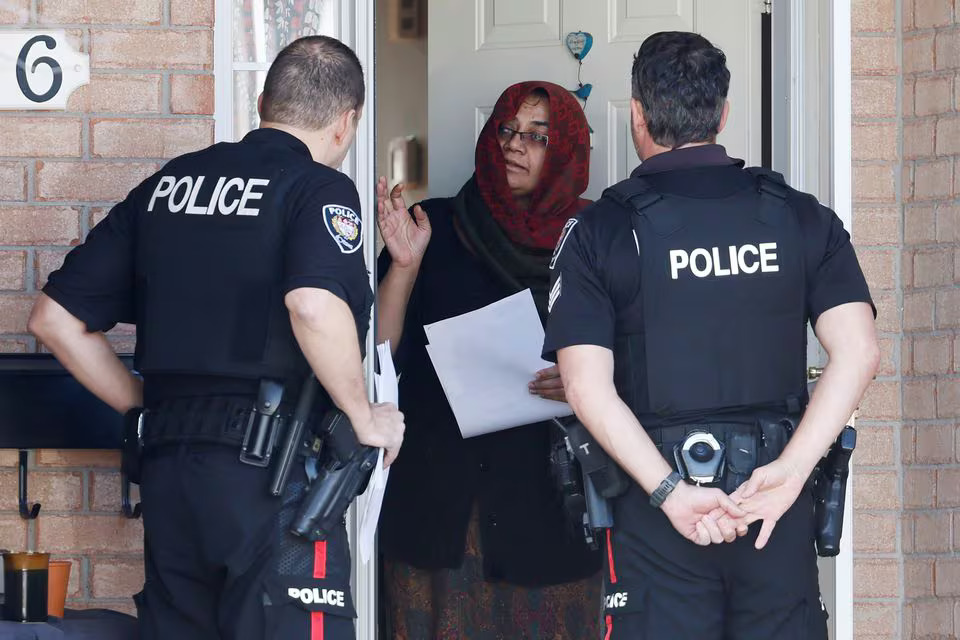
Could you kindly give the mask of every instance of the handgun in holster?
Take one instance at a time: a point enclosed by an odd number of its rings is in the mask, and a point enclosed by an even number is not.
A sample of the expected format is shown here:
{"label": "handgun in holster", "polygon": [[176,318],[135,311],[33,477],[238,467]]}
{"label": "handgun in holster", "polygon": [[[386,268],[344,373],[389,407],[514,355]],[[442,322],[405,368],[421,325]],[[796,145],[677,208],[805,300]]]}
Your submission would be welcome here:
{"label": "handgun in holster", "polygon": [[612,461],[580,421],[572,417],[564,420],[554,419],[552,423],[564,433],[563,443],[566,450],[565,457],[559,446],[555,447],[551,457],[556,475],[557,461],[566,459],[571,471],[565,474],[580,479],[579,484],[570,486],[569,490],[578,492],[564,501],[573,520],[579,520],[573,511],[579,512],[585,539],[590,547],[596,549],[599,545],[599,537],[596,532],[613,526],[613,515],[610,499],[626,493],[630,486],[630,479],[620,467]]}
{"label": "handgun in holster", "polygon": [[129,410],[124,414],[121,455],[121,471],[130,482],[139,484],[141,479],[141,464],[143,448],[143,432],[144,418],[146,411],[142,408],[136,407]]}
{"label": "handgun in holster", "polygon": [[378,449],[361,445],[348,418],[342,411],[332,410],[326,414],[317,434],[323,441],[318,464],[317,475],[311,483],[291,526],[292,533],[312,541],[325,540],[343,521],[347,509],[352,501],[364,490],[378,459]]}
{"label": "handgun in holster", "polygon": [[829,557],[839,555],[845,505],[845,496],[851,456],[856,446],[856,430],[850,426],[845,426],[835,442],[815,470],[813,490],[815,502],[816,534],[816,546],[819,557]]}

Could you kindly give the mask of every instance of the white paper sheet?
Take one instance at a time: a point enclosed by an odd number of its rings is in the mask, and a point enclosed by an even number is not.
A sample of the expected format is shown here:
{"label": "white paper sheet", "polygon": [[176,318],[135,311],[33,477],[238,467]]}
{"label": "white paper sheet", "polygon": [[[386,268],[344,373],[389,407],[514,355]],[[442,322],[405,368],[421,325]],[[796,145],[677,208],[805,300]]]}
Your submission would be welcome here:
{"label": "white paper sheet", "polygon": [[[375,535],[390,469],[383,469],[384,450],[380,449],[376,466],[372,474],[365,497],[366,505],[361,520],[358,543],[361,561],[366,564],[373,554]],[[375,375],[375,394],[377,402],[398,404],[398,380],[391,354],[390,341],[376,347],[380,366],[380,373]]]}
{"label": "white paper sheet", "polygon": [[475,311],[424,326],[429,343],[426,348],[464,438],[472,437],[552,418],[572,415],[569,405],[530,394],[527,387],[537,371],[551,365],[540,357],[545,334],[531,294],[528,289]]}

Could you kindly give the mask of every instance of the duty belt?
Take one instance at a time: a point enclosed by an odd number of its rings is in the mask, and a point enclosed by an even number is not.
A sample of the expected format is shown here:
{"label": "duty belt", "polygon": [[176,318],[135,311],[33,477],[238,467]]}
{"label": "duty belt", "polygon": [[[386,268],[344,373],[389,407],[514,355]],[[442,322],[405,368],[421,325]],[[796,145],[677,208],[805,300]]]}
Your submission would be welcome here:
{"label": "duty belt", "polygon": [[[161,401],[146,411],[144,416],[143,447],[149,448],[167,444],[190,443],[220,444],[239,447],[243,446],[249,420],[255,399],[249,396],[214,396],[195,398],[180,398]],[[292,414],[292,406],[282,402],[276,414],[283,418]]]}

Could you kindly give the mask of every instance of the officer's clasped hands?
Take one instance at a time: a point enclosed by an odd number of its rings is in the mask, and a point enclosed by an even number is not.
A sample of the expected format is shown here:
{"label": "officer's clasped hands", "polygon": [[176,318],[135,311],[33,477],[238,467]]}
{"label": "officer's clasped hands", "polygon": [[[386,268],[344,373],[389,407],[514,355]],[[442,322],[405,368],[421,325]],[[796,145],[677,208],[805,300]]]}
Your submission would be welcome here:
{"label": "officer's clasped hands", "polygon": [[397,406],[391,403],[372,404],[370,416],[366,422],[352,421],[359,442],[364,445],[385,449],[384,466],[388,467],[397,457],[402,443],[405,426],[403,414],[398,410]]}
{"label": "officer's clasped hands", "polygon": [[779,518],[793,505],[806,483],[806,476],[781,459],[777,459],[772,463],[756,468],[749,479],[730,496],[746,513],[745,520],[748,525],[759,520],[763,522],[755,544],[756,549],[762,549],[769,539]]}
{"label": "officer's clasped hands", "polygon": [[713,488],[697,487],[680,482],[662,504],[662,509],[676,530],[689,540],[699,545],[716,544],[733,541],[737,535],[743,535],[746,529],[743,521],[747,514],[732,498],[719,489]]}

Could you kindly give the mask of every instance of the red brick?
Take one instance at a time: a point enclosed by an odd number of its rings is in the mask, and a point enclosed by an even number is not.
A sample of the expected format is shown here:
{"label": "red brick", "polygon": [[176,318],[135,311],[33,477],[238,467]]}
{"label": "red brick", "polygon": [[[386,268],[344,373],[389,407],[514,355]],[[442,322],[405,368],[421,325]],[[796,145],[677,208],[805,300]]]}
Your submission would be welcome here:
{"label": "red brick", "polygon": [[213,57],[211,31],[181,31],[169,30],[157,31],[135,30],[91,30],[91,66],[99,68],[178,69],[212,69]]}
{"label": "red brick", "polygon": [[109,208],[92,208],[90,213],[89,226],[91,230],[93,228],[106,217],[109,212]]}
{"label": "red brick", "polygon": [[937,507],[942,508],[955,508],[960,507],[960,468],[954,467],[949,468],[942,468],[937,470]]}
{"label": "red brick", "polygon": [[904,596],[909,599],[934,596],[934,560],[929,558],[908,557],[904,559]]}
{"label": "red brick", "polygon": [[960,117],[940,118],[936,126],[936,155],[955,155],[960,154]]}
{"label": "red brick", "polygon": [[930,115],[944,113],[951,110],[952,96],[952,78],[943,76],[924,78],[917,78],[915,88],[915,111],[918,116]]}
{"label": "red brick", "polygon": [[943,374],[949,373],[952,368],[952,348],[953,336],[944,335],[942,336],[919,336],[914,338],[913,355],[913,370],[916,375]]}
{"label": "red brick", "polygon": [[92,73],[90,83],[73,93],[68,102],[68,110],[92,113],[159,113],[161,109],[161,93],[162,75],[138,75],[119,73]]}
{"label": "red brick", "polygon": [[855,200],[859,202],[891,202],[895,200],[895,179],[894,168],[890,165],[853,165],[853,190]]}
{"label": "red brick", "polygon": [[32,345],[24,339],[0,339],[0,353],[24,353],[33,351]]}
{"label": "red brick", "polygon": [[904,554],[911,554],[916,552],[915,543],[915,537],[916,523],[914,513],[904,513],[901,518],[901,552]]}
{"label": "red brick", "polygon": [[945,248],[925,249],[916,252],[914,259],[913,282],[916,287],[926,287],[951,284],[954,276],[953,253],[951,246]]}
{"label": "red brick", "polygon": [[913,249],[904,249],[901,254],[901,285],[904,290],[911,290],[914,286],[914,262],[917,251]]}
{"label": "red brick", "polygon": [[870,77],[857,77],[852,80],[852,108],[854,117],[893,117],[897,115],[897,81],[892,78]]}
{"label": "red brick", "polygon": [[941,199],[951,196],[952,192],[952,160],[948,158],[927,162],[917,162],[915,170],[915,192],[914,197],[918,200]]}
{"label": "red brick", "polygon": [[901,375],[904,377],[909,377],[913,375],[913,348],[912,341],[908,339],[903,339],[901,342]]}
{"label": "red brick", "polygon": [[897,159],[898,128],[896,123],[854,123],[852,132],[853,142],[853,160],[893,160]]}
{"label": "red brick", "polygon": [[854,531],[856,531],[853,541],[855,553],[892,553],[896,551],[897,516],[893,513],[855,513],[854,518]]}
{"label": "red brick", "polygon": [[927,381],[908,380],[903,382],[903,418],[920,420],[929,419],[934,419],[936,415],[935,387]]}
{"label": "red brick", "polygon": [[930,33],[921,33],[903,38],[903,65],[904,73],[928,72],[934,70],[934,35]]}
{"label": "red brick", "polygon": [[[67,511],[78,510],[82,507],[83,481],[82,475],[78,473],[31,470],[28,475],[28,500],[41,503],[44,512]],[[18,475],[16,470],[0,471],[0,510],[17,510]]]}
{"label": "red brick", "polygon": [[944,204],[939,204],[936,211],[937,225],[937,241],[943,243],[953,243],[960,235],[958,231],[958,222],[960,222],[960,206]]}
{"label": "red brick", "polygon": [[23,164],[16,162],[0,162],[0,200],[19,200],[21,201],[26,199],[26,170]]}
{"label": "red brick", "polygon": [[[121,484],[119,472],[97,471],[93,473],[90,489],[90,509],[98,512],[119,512],[121,507]],[[131,501],[135,504],[139,499],[139,489],[137,485],[131,485]]]}
{"label": "red brick", "polygon": [[915,25],[919,29],[949,25],[953,22],[953,0],[914,0],[915,5],[914,14]]}
{"label": "red brick", "polygon": [[856,631],[856,640],[896,640],[897,636],[891,635],[896,627],[899,614],[899,607],[897,603],[881,602],[869,602],[857,601],[853,603],[854,613],[854,624]]}
{"label": "red brick", "polygon": [[36,521],[38,547],[55,552],[109,552],[113,553],[136,552],[142,550],[142,524],[140,519],[129,519],[119,514],[113,515],[81,515],[63,516],[49,515]]}
{"label": "red brick", "polygon": [[951,30],[938,32],[936,36],[936,66],[937,70],[956,69],[960,64],[960,29],[955,28]]}
{"label": "red brick", "polygon": [[26,252],[22,251],[0,251],[0,289],[5,290],[15,290],[20,291],[25,288],[25,278]]}
{"label": "red brick", "polygon": [[27,333],[27,321],[35,299],[33,295],[27,294],[0,294],[0,333]]}
{"label": "red brick", "polygon": [[0,4],[0,24],[7,25],[25,25],[30,19],[30,0],[6,0]]}
{"label": "red brick", "polygon": [[860,412],[862,417],[868,419],[898,419],[900,415],[900,390],[899,383],[893,382],[874,381],[868,388],[861,403]]}
{"label": "red brick", "polygon": [[212,26],[214,22],[214,0],[170,0],[170,8],[171,24],[176,25],[201,26]]}
{"label": "red brick", "polygon": [[69,245],[78,242],[80,236],[79,211],[73,208],[50,206],[0,205],[0,237],[5,245],[48,245],[52,244]]}
{"label": "red brick", "polygon": [[909,245],[931,243],[936,240],[935,208],[928,204],[911,204],[904,207],[904,242]]}
{"label": "red brick", "polygon": [[107,337],[113,348],[115,353],[122,354],[132,354],[135,352],[136,340],[134,337],[126,336],[118,336],[108,333]]}
{"label": "red brick", "polygon": [[[916,116],[915,107],[915,94],[916,78],[911,76],[903,77],[902,108],[902,117],[909,118]],[[853,107],[854,111],[857,108]]]}
{"label": "red brick", "polygon": [[894,428],[889,426],[875,427],[862,426],[858,428],[856,456],[857,463],[861,465],[878,466],[891,465],[895,464],[895,436]]}
{"label": "red brick", "polygon": [[198,75],[176,74],[170,77],[171,87],[170,96],[171,108],[171,113],[186,114],[213,115],[215,103],[214,86],[214,77],[210,75]]}
{"label": "red brick", "polygon": [[914,0],[901,0],[901,4],[902,10],[901,27],[904,32],[915,30],[914,11]]}
{"label": "red brick", "polygon": [[930,118],[910,122],[904,125],[903,134],[903,150],[904,158],[912,159],[933,156],[935,148],[935,137],[936,121]]}
{"label": "red brick", "polygon": [[915,549],[917,553],[945,553],[951,549],[950,529],[950,512],[920,512],[913,515],[914,521]]}
{"label": "red brick", "polygon": [[81,152],[81,119],[72,117],[49,117],[4,115],[0,120],[0,140],[3,140],[3,156],[42,157],[79,157]]}
{"label": "red brick", "polygon": [[936,562],[935,577],[935,589],[937,597],[952,596],[960,596],[960,559],[937,558]]}
{"label": "red brick", "polygon": [[119,469],[120,463],[120,455],[118,451],[108,450],[66,450],[42,449],[37,452],[37,464],[61,467],[102,467]]}
{"label": "red brick", "polygon": [[118,11],[118,6],[114,0],[39,0],[38,5],[39,22],[51,24],[68,24],[72,23],[83,24],[159,24],[162,16],[159,0],[140,0],[124,4],[124,11]]}
{"label": "red brick", "polygon": [[936,292],[936,327],[939,329],[960,327],[960,289],[951,289],[941,290]]}
{"label": "red brick", "polygon": [[888,559],[864,559],[854,558],[854,598],[875,597],[897,597],[899,590],[899,561]]}
{"label": "red brick", "polygon": [[91,562],[91,571],[92,597],[97,598],[128,598],[142,589],[144,582],[144,564],[142,560],[136,559],[104,559]]}
{"label": "red brick", "polygon": [[[934,599],[913,601],[913,638],[924,639],[954,638],[954,628],[953,623],[954,609],[952,600]],[[926,0],[917,0],[919,4]]]}
{"label": "red brick", "polygon": [[[893,294],[881,292],[872,297],[877,310],[876,330],[880,332],[899,332],[902,326],[901,317],[901,313],[897,299]],[[931,323],[932,321],[932,308],[933,300],[931,295]]]}
{"label": "red brick", "polygon": [[937,399],[938,417],[945,418],[960,417],[960,378],[937,378]]}
{"label": "red brick", "polygon": [[39,291],[46,283],[50,273],[61,266],[67,251],[65,250],[42,250],[38,249],[35,253],[35,259],[34,270],[36,282],[34,284]]}
{"label": "red brick", "polygon": [[[954,426],[947,424],[925,424],[917,426],[916,461],[921,464],[940,464],[953,462],[955,458],[954,451]],[[938,393],[938,408],[949,402],[951,409],[957,400],[957,385],[953,384],[948,392],[943,390],[943,380],[937,380]],[[934,380],[929,380],[925,382],[933,387]],[[951,396],[948,402],[945,398],[945,393]]]}
{"label": "red brick", "polygon": [[877,373],[878,377],[892,376],[897,373],[897,361],[896,354],[899,345],[898,341],[891,338],[879,338],[879,342],[881,358]]}
{"label": "red brick", "polygon": [[895,245],[899,244],[901,215],[898,207],[855,207],[853,213],[853,236],[858,246]]}
{"label": "red brick", "polygon": [[108,609],[136,617],[137,613],[135,605],[131,599],[102,599],[87,601],[74,601],[68,600],[67,607],[71,609],[78,609],[82,610],[93,609]]}
{"label": "red brick", "polygon": [[74,163],[66,162],[39,162],[37,176],[38,200],[103,201],[119,201],[126,197],[127,193],[157,170],[157,165],[150,163],[127,163],[93,162]]}
{"label": "red brick", "polygon": [[893,31],[895,26],[895,9],[896,5],[893,0],[853,0],[851,4],[851,24],[853,32],[876,31]]}
{"label": "red brick", "polygon": [[27,521],[21,518],[18,513],[0,515],[0,540],[3,548],[15,551],[27,549]]}
{"label": "red brick", "polygon": [[891,289],[895,287],[896,261],[899,257],[899,252],[894,249],[870,249],[858,249],[857,254],[860,264],[871,290]]}
{"label": "red brick", "polygon": [[213,141],[213,121],[196,119],[108,120],[91,121],[92,139],[91,153],[95,157],[170,158],[209,146]]}
{"label": "red brick", "polygon": [[960,512],[954,512],[953,515],[953,552],[960,552]]}
{"label": "red brick", "polygon": [[933,469],[909,467],[904,470],[903,483],[904,509],[926,509],[933,508],[936,504],[936,473]]}
{"label": "red brick", "polygon": [[900,507],[898,494],[898,481],[896,472],[880,472],[862,471],[856,475],[853,485],[854,506],[858,509],[895,509]]}
{"label": "red brick", "polygon": [[896,74],[898,70],[896,44],[896,38],[892,36],[853,36],[852,41],[852,66],[854,75],[887,75]]}

